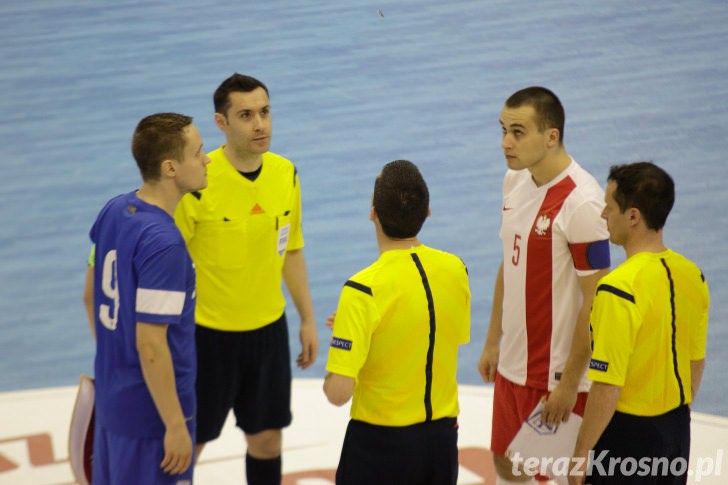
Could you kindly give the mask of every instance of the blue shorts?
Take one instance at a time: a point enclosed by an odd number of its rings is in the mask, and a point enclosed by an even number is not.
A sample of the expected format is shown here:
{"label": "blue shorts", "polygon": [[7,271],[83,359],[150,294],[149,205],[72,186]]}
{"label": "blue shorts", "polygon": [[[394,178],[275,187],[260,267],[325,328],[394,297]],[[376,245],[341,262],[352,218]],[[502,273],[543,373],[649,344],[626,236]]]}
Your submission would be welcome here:
{"label": "blue shorts", "polygon": [[[147,485],[192,485],[193,463],[183,474],[171,475],[164,472],[160,465],[164,457],[164,447],[163,438],[139,438],[120,435],[109,432],[96,423],[94,434],[94,449],[92,459],[92,485],[126,485],[130,484]],[[189,423],[189,427],[194,441],[193,423]]]}
{"label": "blue shorts", "polygon": [[291,424],[291,388],[292,376],[287,321],[284,313],[277,321],[256,330],[239,332],[221,331],[197,325],[196,332],[198,370],[196,387],[197,397],[197,443],[202,444],[215,439],[220,435],[230,410],[234,411],[237,426],[247,434],[253,434],[269,429],[281,429]]}

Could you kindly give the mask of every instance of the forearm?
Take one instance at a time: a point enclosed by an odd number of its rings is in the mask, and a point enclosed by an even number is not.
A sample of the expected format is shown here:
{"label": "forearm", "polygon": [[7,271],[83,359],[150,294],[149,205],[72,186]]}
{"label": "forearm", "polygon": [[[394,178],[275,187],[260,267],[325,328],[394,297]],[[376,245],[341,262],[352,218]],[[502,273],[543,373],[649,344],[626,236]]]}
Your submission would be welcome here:
{"label": "forearm", "polygon": [[559,382],[559,386],[565,386],[575,392],[577,392],[589,362],[591,354],[590,335],[589,328],[589,309],[582,307],[578,315],[576,324],[568,357]]}
{"label": "forearm", "polygon": [[308,284],[306,264],[303,249],[287,252],[284,263],[282,272],[284,281],[299,314],[302,325],[307,324],[315,324],[315,319],[312,301]]}
{"label": "forearm", "polygon": [[613,417],[622,388],[617,386],[598,382],[594,382],[591,387],[583,419],[576,442],[575,449],[575,455],[582,455],[593,449],[602,434]]}
{"label": "forearm", "polygon": [[180,426],[186,426],[185,419],[177,393],[172,359],[166,338],[166,327],[163,331],[163,335],[159,335],[162,329],[152,327],[163,327],[163,325],[147,324],[139,323],[137,327],[137,346],[143,377],[159,414],[167,429]]}
{"label": "forearm", "polygon": [[330,402],[337,406],[341,406],[347,403],[352,397],[355,384],[355,379],[337,374],[331,373],[330,372],[325,376],[324,385],[324,392]]}
{"label": "forearm", "polygon": [[300,317],[300,337],[302,349],[296,360],[298,366],[303,369],[309,368],[315,361],[318,350],[318,341],[315,318],[307,278],[305,259],[302,249],[287,252],[283,267],[283,277]]}
{"label": "forearm", "polygon": [[87,320],[89,324],[92,336],[95,340],[96,335],[95,332],[95,321],[94,298],[94,268],[88,265],[83,293],[83,303],[85,308]]}
{"label": "forearm", "polygon": [[504,292],[503,269],[503,262],[501,262],[498,271],[494,286],[493,299],[489,326],[485,343],[485,347],[493,346],[498,347],[502,336],[502,326],[503,306]]}
{"label": "forearm", "polygon": [[608,270],[604,269],[587,276],[578,277],[582,302],[578,312],[568,358],[564,367],[559,385],[567,387],[573,391],[577,390],[589,362],[591,354],[591,339],[589,325],[589,320],[597,284],[602,277],[607,274]]}
{"label": "forearm", "polygon": [[502,335],[503,295],[504,297],[503,270],[503,263],[499,267],[495,283],[490,321],[487,334],[481,355],[478,364],[478,370],[485,383],[491,383],[495,381],[499,357],[499,348]]}

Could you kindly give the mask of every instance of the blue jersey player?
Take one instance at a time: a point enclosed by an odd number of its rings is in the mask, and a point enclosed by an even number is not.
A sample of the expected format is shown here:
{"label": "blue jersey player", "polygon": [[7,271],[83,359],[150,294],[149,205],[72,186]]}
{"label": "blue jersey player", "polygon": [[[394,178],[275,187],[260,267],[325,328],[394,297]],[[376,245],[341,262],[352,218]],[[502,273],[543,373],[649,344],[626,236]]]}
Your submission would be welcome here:
{"label": "blue jersey player", "polygon": [[196,362],[194,333],[195,281],[194,266],[172,216],[183,194],[204,188],[207,184],[206,166],[209,160],[202,148],[202,140],[190,117],[172,113],[150,115],[140,121],[133,135],[132,151],[144,181],[138,190],[111,199],[100,212],[89,234],[95,248],[87,276],[84,298],[97,343],[95,365],[96,411],[92,474],[93,484],[191,484],[196,405],[195,396]]}

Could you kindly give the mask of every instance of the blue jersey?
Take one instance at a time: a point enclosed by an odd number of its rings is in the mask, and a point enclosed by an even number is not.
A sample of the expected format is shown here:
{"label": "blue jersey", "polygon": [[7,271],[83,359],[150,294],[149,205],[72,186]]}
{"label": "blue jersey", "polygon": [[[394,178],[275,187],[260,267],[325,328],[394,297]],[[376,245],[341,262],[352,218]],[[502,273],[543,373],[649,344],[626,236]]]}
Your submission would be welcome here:
{"label": "blue jersey", "polygon": [[173,362],[177,391],[184,415],[191,419],[195,416],[195,388],[196,368],[194,307],[195,303],[195,270],[183,239],[172,217],[160,208],[142,201],[133,192],[111,199],[99,214],[90,232],[91,239],[95,245],[94,268],[94,304],[97,347],[95,363],[96,417],[98,424],[115,433],[137,437],[162,438],[165,428],[144,380],[136,346],[136,322],[168,324],[167,338]]}

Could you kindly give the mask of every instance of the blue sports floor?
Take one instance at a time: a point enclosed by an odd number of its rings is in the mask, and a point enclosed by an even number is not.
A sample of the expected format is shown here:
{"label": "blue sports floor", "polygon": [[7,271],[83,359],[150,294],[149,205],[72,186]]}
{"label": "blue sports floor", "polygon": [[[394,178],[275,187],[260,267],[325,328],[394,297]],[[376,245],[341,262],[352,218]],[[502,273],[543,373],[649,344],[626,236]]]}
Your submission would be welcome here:
{"label": "blue sports floor", "polygon": [[[322,347],[315,367],[296,376],[323,376],[329,334],[324,318],[335,309],[340,287],[347,277],[377,257],[373,230],[367,218],[373,179],[385,162],[404,157],[418,163],[430,185],[432,215],[420,236],[425,243],[460,255],[469,266],[473,296],[472,343],[462,348],[460,374],[462,383],[479,384],[476,366],[487,327],[493,281],[499,258],[500,183],[505,164],[500,148],[499,112],[504,100],[517,89],[536,84],[548,86],[562,98],[567,114],[565,145],[572,156],[604,182],[610,164],[649,158],[667,169],[677,181],[678,197],[665,234],[668,245],[694,259],[703,269],[713,290],[707,368],[696,410],[728,416],[725,396],[728,338],[727,176],[728,132],[728,3],[722,0],[640,2],[459,0],[291,1],[244,2],[135,0],[3,0],[0,4],[0,174],[0,391],[75,384],[80,373],[92,371],[93,347],[81,303],[89,227],[106,199],[139,186],[139,176],[128,149],[132,131],[140,117],[163,110],[193,115],[210,150],[224,140],[212,122],[212,91],[234,70],[256,76],[269,85],[274,116],[273,150],[295,161],[302,180],[307,258]],[[621,249],[613,246],[613,261],[623,261]]]}

